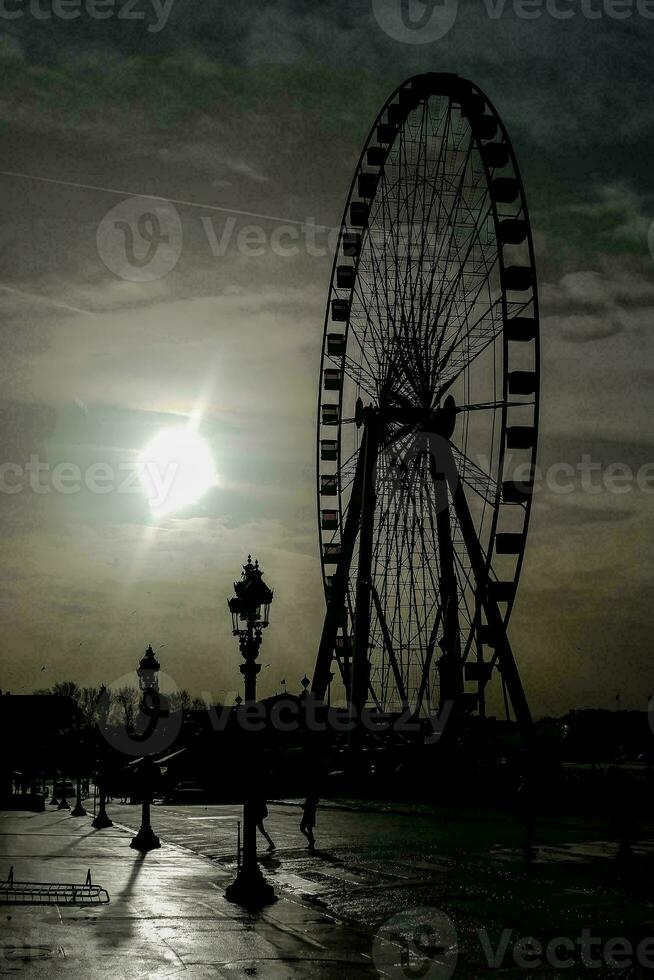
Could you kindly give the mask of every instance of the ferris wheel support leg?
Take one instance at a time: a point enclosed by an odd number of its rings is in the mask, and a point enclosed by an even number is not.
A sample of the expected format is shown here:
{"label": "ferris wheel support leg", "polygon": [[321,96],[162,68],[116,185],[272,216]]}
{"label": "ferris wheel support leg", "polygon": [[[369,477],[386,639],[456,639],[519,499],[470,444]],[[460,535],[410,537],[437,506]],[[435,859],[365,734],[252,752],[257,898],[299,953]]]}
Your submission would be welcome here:
{"label": "ferris wheel support leg", "polygon": [[[335,648],[338,629],[344,623],[346,615],[345,606],[348,582],[355,540],[360,528],[362,491],[364,468],[364,454],[360,451],[355,474],[341,544],[341,554],[334,577],[334,581],[328,601],[312,683],[312,691],[318,700],[324,700],[329,683],[331,666]],[[346,686],[348,699],[351,699],[351,683],[349,671],[345,671],[342,677]]]}
{"label": "ferris wheel support leg", "polygon": [[441,604],[444,611],[443,620],[445,643],[444,655],[440,665],[441,682],[440,687],[440,707],[449,702],[456,702],[463,689],[463,678],[458,611],[458,595],[447,488],[445,473],[434,472],[432,456],[430,463],[432,467],[432,476],[434,481],[437,516],[437,530],[441,569]]}
{"label": "ferris wheel support leg", "polygon": [[408,699],[400,667],[393,646],[391,636],[380,599],[377,590],[373,583],[372,588],[372,598],[374,603],[386,650],[391,666],[400,700],[402,706],[402,710],[406,710],[409,706]]}
{"label": "ferris wheel support leg", "polygon": [[377,460],[379,432],[377,417],[371,411],[365,419],[365,426],[360,455],[363,459],[363,466],[361,504],[361,520],[356,589],[356,595],[352,667],[352,704],[358,720],[368,698],[370,671],[368,658],[372,593],[371,571],[372,561],[375,503],[375,469]]}
{"label": "ferris wheel support leg", "polygon": [[486,562],[475,529],[461,481],[458,476],[454,459],[450,452],[449,464],[446,468],[447,475],[454,506],[470,560],[488,623],[496,639],[496,653],[503,680],[510,698],[517,723],[526,738],[530,739],[533,728],[533,721],[503,620],[497,602],[487,595],[487,575]]}

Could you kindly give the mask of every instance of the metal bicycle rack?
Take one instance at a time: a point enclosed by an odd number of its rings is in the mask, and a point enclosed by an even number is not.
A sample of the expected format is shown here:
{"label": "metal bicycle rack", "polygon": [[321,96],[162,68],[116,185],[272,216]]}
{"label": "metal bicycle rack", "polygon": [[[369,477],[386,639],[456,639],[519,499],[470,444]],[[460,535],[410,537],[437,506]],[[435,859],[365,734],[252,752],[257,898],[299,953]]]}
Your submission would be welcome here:
{"label": "metal bicycle rack", "polygon": [[0,883],[0,904],[47,905],[100,905],[109,903],[110,899],[107,891],[103,888],[92,883],[90,869],[88,869],[85,884],[34,882],[26,882],[14,880],[13,866],[6,881]]}

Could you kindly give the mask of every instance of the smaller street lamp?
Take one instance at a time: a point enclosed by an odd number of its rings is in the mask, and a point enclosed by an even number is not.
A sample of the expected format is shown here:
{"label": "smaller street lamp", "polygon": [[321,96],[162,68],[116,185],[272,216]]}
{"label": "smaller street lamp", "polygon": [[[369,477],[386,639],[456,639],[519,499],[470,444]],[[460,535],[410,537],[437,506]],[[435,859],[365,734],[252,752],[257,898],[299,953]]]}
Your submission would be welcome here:
{"label": "smaller street lamp", "polygon": [[[158,674],[160,666],[150,645],[140,662],[137,672],[141,694],[141,711],[148,715],[151,720],[148,726],[148,735],[161,716],[161,701],[158,688]],[[154,766],[151,756],[146,754],[143,759],[141,826],[137,834],[130,843],[130,847],[145,852],[161,847],[159,839],[152,830],[150,819],[150,810],[152,797]]]}
{"label": "smaller street lamp", "polygon": [[82,803],[81,788],[81,776],[78,774],[76,782],[76,801],[74,809],[70,812],[72,817],[83,817],[87,815]]}
{"label": "smaller street lamp", "polygon": [[113,826],[113,822],[109,817],[106,810],[106,789],[104,781],[104,775],[102,775],[98,781],[98,794],[99,798],[98,811],[92,822],[92,826],[96,829],[105,829]]}
{"label": "smaller street lamp", "polygon": [[85,817],[87,814],[82,802],[82,780],[80,771],[86,760],[86,751],[88,743],[88,732],[78,719],[74,724],[73,729],[73,734],[77,749],[75,756],[76,767],[77,771],[76,786],[76,799],[75,806],[71,812],[71,817]]}
{"label": "smaller street lamp", "polygon": [[[240,581],[234,584],[235,595],[227,601],[232,618],[233,635],[239,639],[239,648],[244,661],[239,667],[244,679],[245,704],[256,702],[256,678],[262,667],[257,661],[262,640],[262,632],[269,624],[270,607],[273,600],[273,593],[263,581],[263,574],[257,562],[248,556]],[[225,897],[229,900],[248,908],[257,908],[276,901],[274,890],[264,877],[258,865],[256,849],[256,787],[252,785],[252,772],[249,770],[243,809],[243,842],[242,863],[234,882],[226,888]]]}
{"label": "smaller street lamp", "polygon": [[96,829],[105,829],[113,826],[113,822],[109,817],[106,810],[106,764],[102,765],[98,758],[102,744],[99,738],[100,733],[105,734],[109,708],[108,696],[106,687],[102,684],[96,704],[98,713],[95,731],[96,735],[96,764],[96,770],[94,776],[95,789],[99,798],[98,808],[91,825]]}

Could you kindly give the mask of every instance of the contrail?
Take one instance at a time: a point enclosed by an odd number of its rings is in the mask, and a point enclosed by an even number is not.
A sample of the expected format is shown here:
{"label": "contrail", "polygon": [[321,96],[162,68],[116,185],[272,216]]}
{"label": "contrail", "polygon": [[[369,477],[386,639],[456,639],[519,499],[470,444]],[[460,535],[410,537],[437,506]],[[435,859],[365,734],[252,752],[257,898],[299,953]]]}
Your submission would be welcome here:
{"label": "contrail", "polygon": [[0,283],[0,290],[10,293],[32,300],[52,305],[72,312],[79,313],[90,316],[97,316],[94,312],[79,308],[59,301],[54,299],[36,294],[26,292]]}
{"label": "contrail", "polygon": [[58,185],[82,189],[120,196],[124,198],[135,197],[179,205],[185,207],[195,208],[262,220],[318,229],[329,229],[330,225],[319,225],[312,222],[302,221],[266,214],[223,207],[191,201],[170,198],[158,195],[146,194],[89,184],[9,171],[0,171],[0,176],[4,176],[37,181]]}

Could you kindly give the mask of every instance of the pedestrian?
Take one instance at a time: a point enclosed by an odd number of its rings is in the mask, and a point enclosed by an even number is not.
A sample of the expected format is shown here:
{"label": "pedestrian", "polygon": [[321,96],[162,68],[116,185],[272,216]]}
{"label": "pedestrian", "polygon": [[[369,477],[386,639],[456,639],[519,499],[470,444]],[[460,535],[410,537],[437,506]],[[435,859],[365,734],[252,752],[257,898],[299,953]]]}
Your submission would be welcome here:
{"label": "pedestrian", "polygon": [[616,857],[619,862],[627,865],[632,863],[635,857],[632,846],[638,840],[639,832],[637,799],[633,779],[628,771],[617,766],[611,766],[607,772],[607,791],[609,811],[609,834],[615,837],[618,842],[618,849]]}
{"label": "pedestrian", "polygon": [[533,780],[532,775],[528,770],[521,775],[516,794],[516,802],[515,807],[517,816],[522,823],[524,831],[523,846],[523,853],[528,867],[537,855],[533,845],[536,820]]}
{"label": "pedestrian", "polygon": [[303,814],[300,826],[301,833],[308,839],[308,851],[315,852],[315,845],[314,830],[316,822],[316,812],[319,799],[318,794],[314,791],[308,793],[303,805]]}
{"label": "pedestrian", "polygon": [[272,839],[266,830],[264,824],[264,820],[269,816],[266,800],[262,798],[256,798],[253,802],[254,817],[257,829],[268,842],[268,851],[273,852],[276,848]]}

